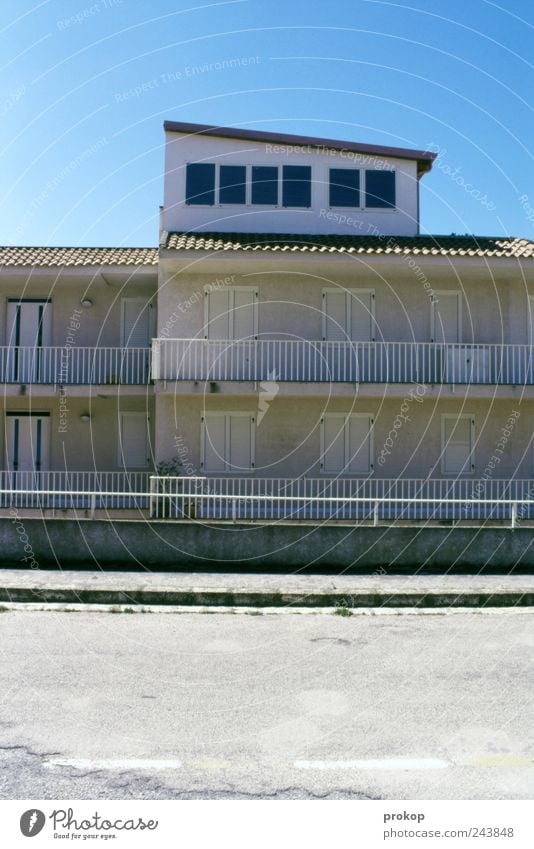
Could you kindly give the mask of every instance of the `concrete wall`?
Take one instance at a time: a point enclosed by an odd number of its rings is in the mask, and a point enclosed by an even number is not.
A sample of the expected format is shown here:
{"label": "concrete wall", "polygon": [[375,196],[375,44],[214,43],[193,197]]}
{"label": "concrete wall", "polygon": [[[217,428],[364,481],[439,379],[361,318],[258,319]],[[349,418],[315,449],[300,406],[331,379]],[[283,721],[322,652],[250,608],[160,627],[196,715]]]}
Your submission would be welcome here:
{"label": "concrete wall", "polygon": [[21,519],[22,526],[15,524],[15,516],[0,520],[0,566],[28,568],[22,560],[25,544],[31,546],[35,562],[41,567],[75,568],[80,566],[95,567],[162,570],[197,569],[232,569],[255,570],[309,568],[344,570],[367,573],[380,568],[389,572],[418,570],[422,567],[427,571],[511,570],[518,572],[534,569],[533,529],[529,528],[446,528],[442,527],[402,528],[328,526],[250,525],[221,526],[139,521],[85,521]]}
{"label": "concrete wall", "polygon": [[[383,234],[412,235],[418,232],[418,186],[416,162],[411,160],[368,156],[347,151],[320,150],[302,151],[299,147],[203,136],[190,136],[168,131],[166,138],[164,207],[161,226],[166,230],[206,230],[230,232],[321,233],[343,233],[356,235]],[[312,167],[312,205],[310,209],[290,209],[240,205],[185,206],[185,164],[198,162],[231,165],[308,165]],[[396,210],[329,209],[329,168],[363,168],[396,170],[397,206]]]}

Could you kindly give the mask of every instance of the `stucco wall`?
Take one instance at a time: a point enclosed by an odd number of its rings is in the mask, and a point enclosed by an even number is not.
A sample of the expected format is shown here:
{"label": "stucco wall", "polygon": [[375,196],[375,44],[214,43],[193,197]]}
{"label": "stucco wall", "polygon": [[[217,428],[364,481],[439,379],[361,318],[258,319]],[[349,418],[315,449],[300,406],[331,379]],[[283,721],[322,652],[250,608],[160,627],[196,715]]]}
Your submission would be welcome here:
{"label": "stucco wall", "polygon": [[[298,148],[259,142],[201,136],[188,136],[168,131],[166,138],[164,208],[162,222],[165,230],[207,230],[229,232],[330,233],[348,233],[355,235],[386,233],[413,235],[418,231],[418,217],[417,202],[418,186],[416,163],[411,160],[370,156],[344,151],[321,150],[303,151]],[[310,209],[289,209],[239,205],[185,206],[185,167],[188,162],[213,162],[228,165],[310,165],[312,169],[312,205]],[[330,209],[328,194],[330,168],[347,168],[396,169],[397,208],[393,210]]]}
{"label": "stucco wall", "polygon": [[[388,478],[447,477],[441,466],[442,414],[469,415],[475,418],[475,468],[473,474],[465,477],[476,479],[486,474],[492,479],[515,477],[529,478],[534,476],[532,435],[534,431],[534,401],[518,403],[511,399],[489,400],[481,398],[461,399],[443,399],[412,386],[403,396],[394,398],[290,397],[279,395],[273,399],[255,432],[256,466],[253,475],[257,477],[320,476],[320,419],[325,412],[368,413],[374,417],[374,476]],[[210,411],[249,412],[258,418],[259,390],[251,391],[249,396],[234,396],[210,392],[199,384],[196,394],[157,394],[156,399],[156,453],[159,459],[169,459],[179,453],[184,464],[184,474],[201,474],[201,416]]]}

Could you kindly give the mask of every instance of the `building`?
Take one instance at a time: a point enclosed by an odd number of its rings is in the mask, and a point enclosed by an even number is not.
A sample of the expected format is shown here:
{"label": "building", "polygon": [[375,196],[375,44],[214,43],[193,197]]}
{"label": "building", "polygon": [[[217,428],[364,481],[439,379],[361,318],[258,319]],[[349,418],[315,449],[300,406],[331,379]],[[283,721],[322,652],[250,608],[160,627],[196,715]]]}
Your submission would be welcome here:
{"label": "building", "polygon": [[[5,328],[1,365],[4,388],[4,490],[40,490],[40,508],[150,509],[159,516],[224,519],[467,520],[529,518],[534,490],[534,371],[533,354],[534,243],[525,239],[419,235],[419,184],[431,169],[435,153],[280,134],[166,122],[165,191],[159,249],[5,248],[0,254],[1,327]],[[36,497],[27,493],[25,505],[36,506]]]}

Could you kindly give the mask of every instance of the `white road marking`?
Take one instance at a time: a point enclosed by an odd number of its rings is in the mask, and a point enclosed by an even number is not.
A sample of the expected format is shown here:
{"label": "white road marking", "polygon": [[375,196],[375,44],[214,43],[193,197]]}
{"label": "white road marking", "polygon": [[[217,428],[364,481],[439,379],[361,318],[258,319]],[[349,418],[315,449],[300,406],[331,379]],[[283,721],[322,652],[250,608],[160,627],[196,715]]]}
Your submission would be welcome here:
{"label": "white road marking", "polygon": [[102,770],[156,770],[177,769],[182,766],[182,762],[178,760],[133,759],[78,759],[56,758],[45,762],[46,768],[63,767],[73,767],[77,769]]}
{"label": "white road marking", "polygon": [[379,759],[335,761],[315,761],[303,760],[295,761],[294,766],[299,769],[318,770],[341,770],[345,769],[366,770],[412,770],[435,769],[444,769],[453,765],[445,760],[428,758],[412,759],[400,759]]}

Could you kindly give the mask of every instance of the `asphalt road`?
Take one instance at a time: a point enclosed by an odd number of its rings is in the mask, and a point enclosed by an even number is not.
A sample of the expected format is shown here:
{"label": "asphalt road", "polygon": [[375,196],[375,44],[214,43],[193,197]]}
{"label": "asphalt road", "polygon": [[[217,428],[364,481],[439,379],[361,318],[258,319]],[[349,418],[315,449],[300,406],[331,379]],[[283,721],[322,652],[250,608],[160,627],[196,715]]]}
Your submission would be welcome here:
{"label": "asphalt road", "polygon": [[241,798],[530,799],[534,791],[534,749],[533,696],[534,614],[526,609],[476,613],[392,614],[337,616],[332,613],[141,613],[18,611],[1,612],[0,798],[103,799]]}

